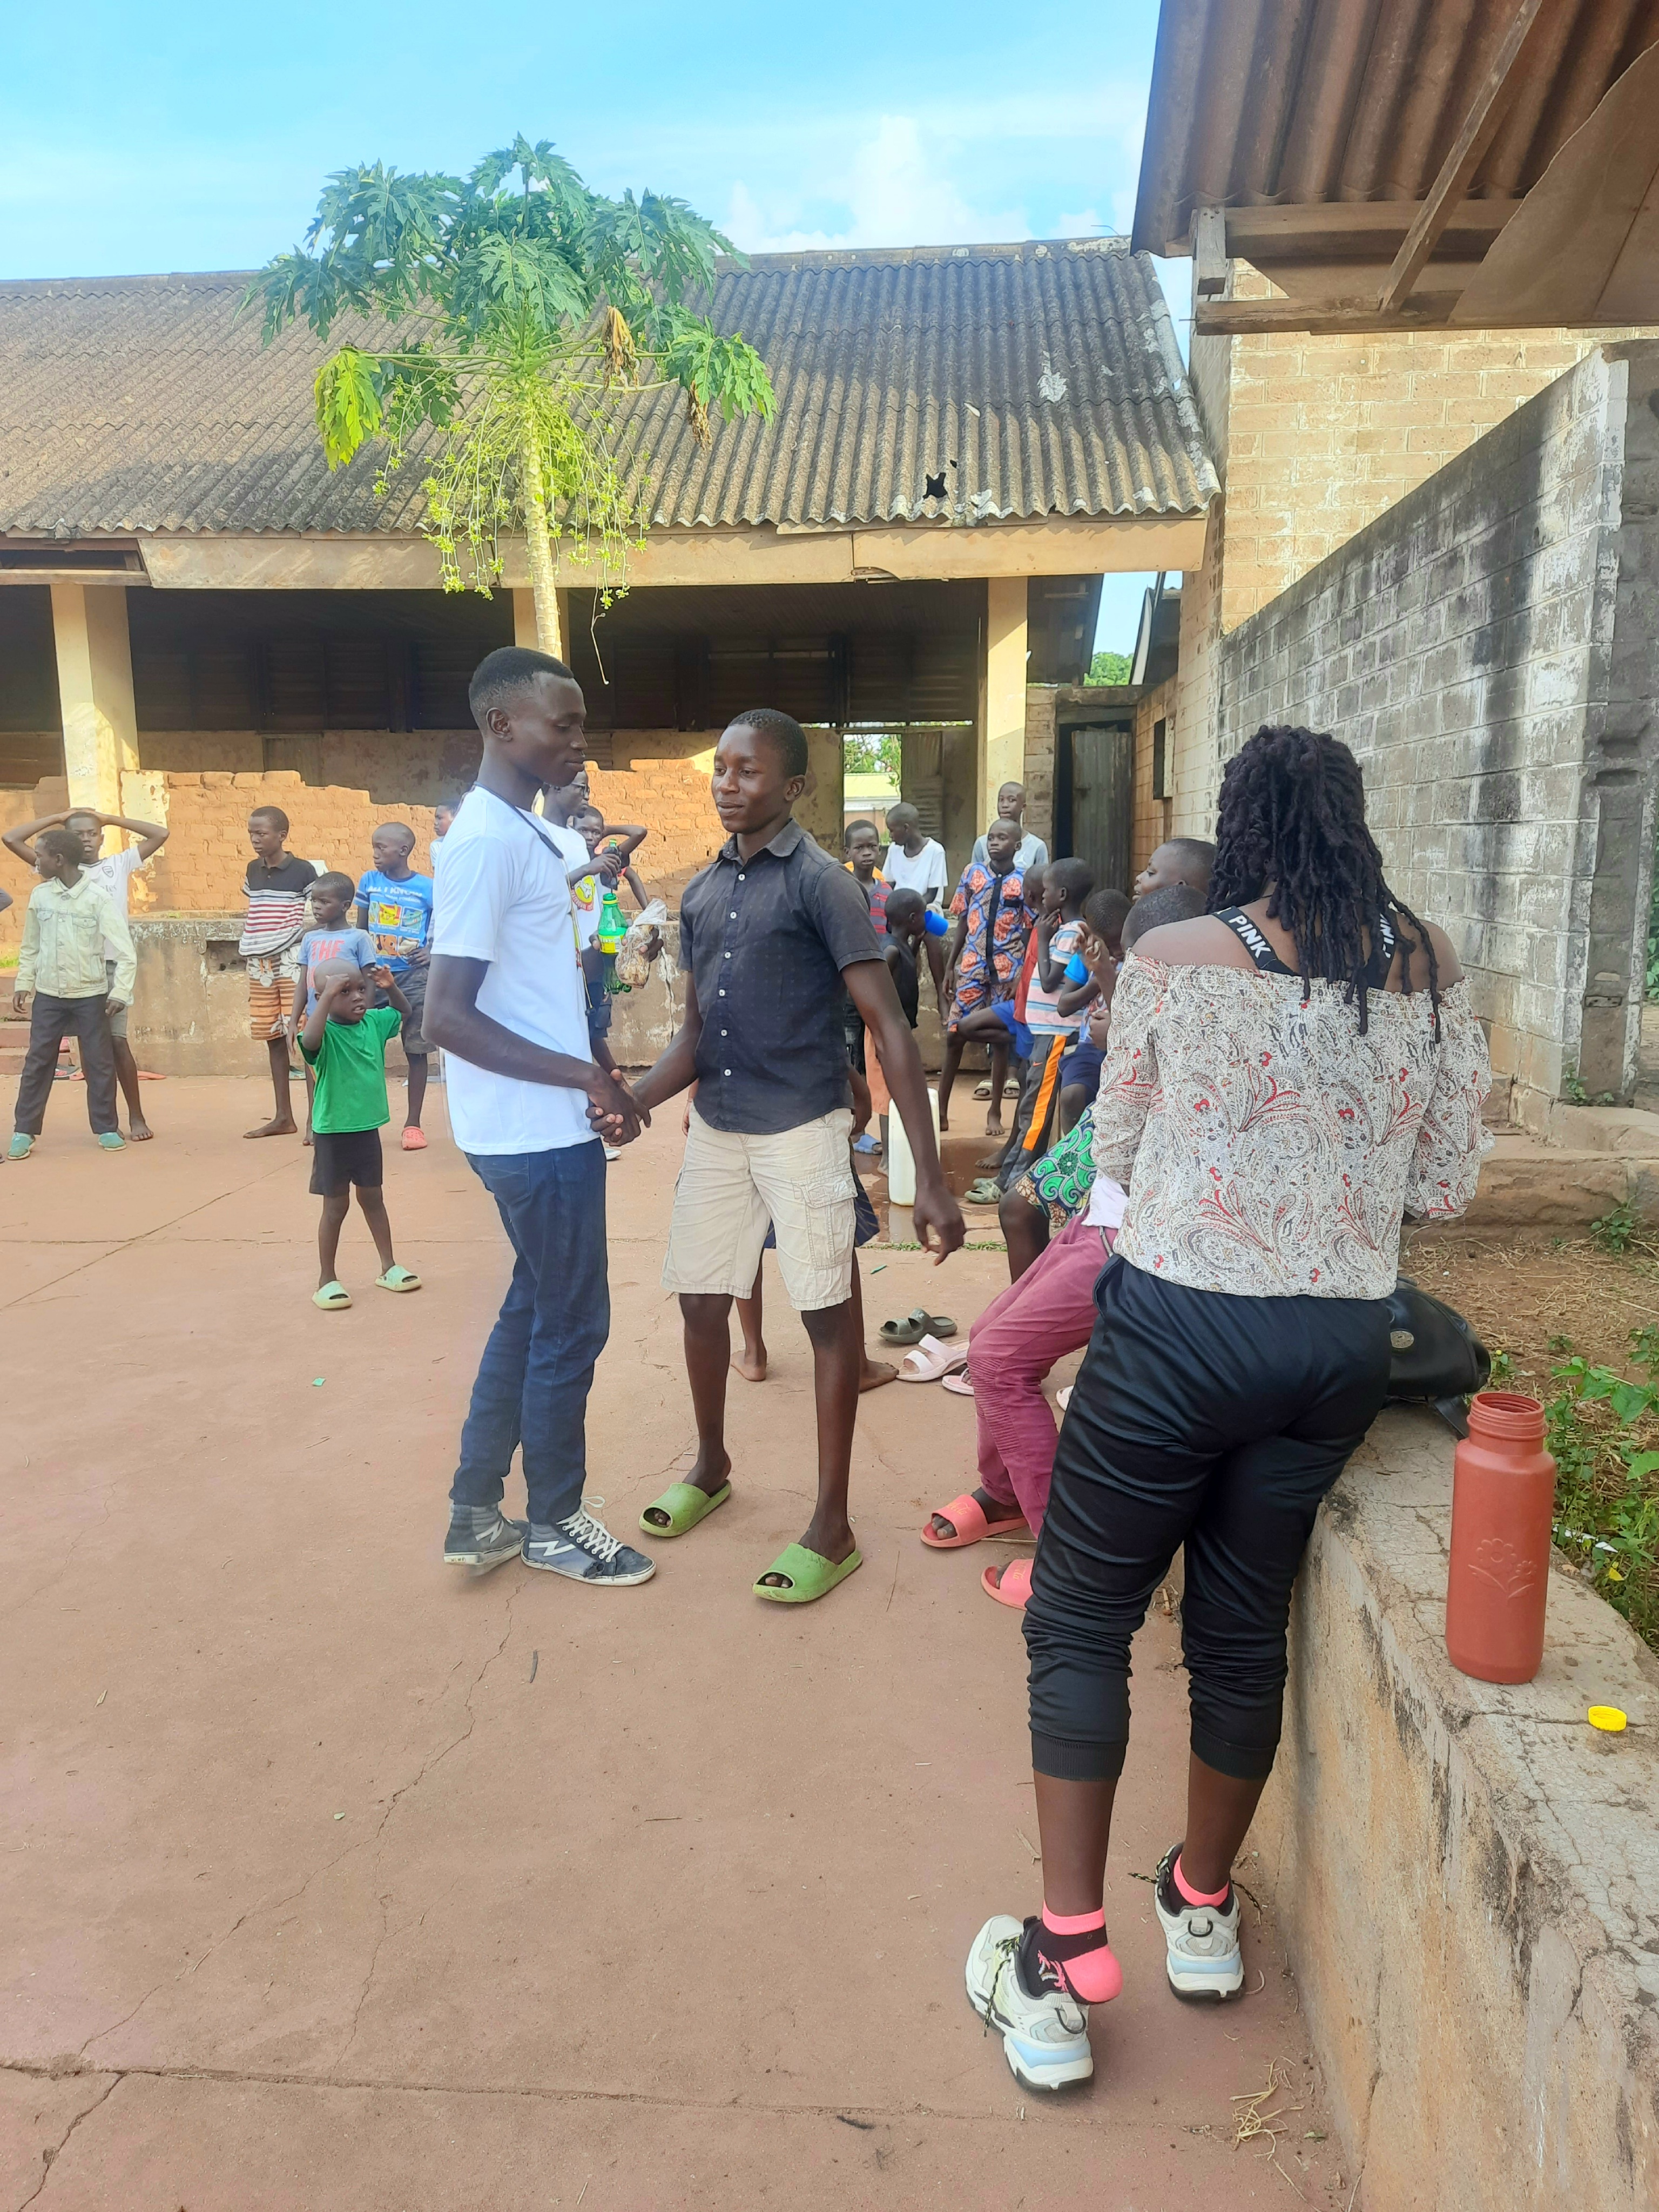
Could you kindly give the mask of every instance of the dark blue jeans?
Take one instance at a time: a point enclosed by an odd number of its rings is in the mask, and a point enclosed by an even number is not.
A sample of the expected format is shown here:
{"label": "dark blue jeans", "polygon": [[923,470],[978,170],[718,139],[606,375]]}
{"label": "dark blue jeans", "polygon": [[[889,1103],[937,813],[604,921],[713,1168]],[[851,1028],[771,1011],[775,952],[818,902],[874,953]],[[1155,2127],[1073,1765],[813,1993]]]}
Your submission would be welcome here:
{"label": "dark blue jeans", "polygon": [[500,1503],[515,1448],[520,1446],[531,1521],[539,1528],[564,1518],[579,1507],[586,1479],[585,1414],[595,1363],[608,1338],[610,1319],[605,1217],[605,1162],[598,1139],[574,1146],[519,1155],[467,1155],[470,1164],[494,1197],[516,1256],[511,1285],[483,1353],[461,1437],[460,1460],[450,1492],[454,1505],[485,1507]]}

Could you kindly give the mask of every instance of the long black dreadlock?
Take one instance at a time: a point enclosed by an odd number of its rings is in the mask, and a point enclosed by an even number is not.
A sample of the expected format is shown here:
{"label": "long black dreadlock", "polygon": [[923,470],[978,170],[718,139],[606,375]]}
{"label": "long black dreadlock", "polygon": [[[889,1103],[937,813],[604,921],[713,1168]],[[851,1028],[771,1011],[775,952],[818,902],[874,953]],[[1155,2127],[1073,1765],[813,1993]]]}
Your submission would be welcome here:
{"label": "long black dreadlock", "polygon": [[1386,883],[1380,852],[1366,825],[1362,773],[1350,749],[1333,736],[1296,726],[1264,725],[1226,765],[1221,785],[1216,853],[1207,895],[1210,912],[1249,902],[1268,892],[1267,913],[1294,938],[1305,1004],[1313,977],[1343,984],[1346,1003],[1358,1005],[1360,1033],[1368,1030],[1368,958],[1364,934],[1383,915],[1390,916],[1400,941],[1409,988],[1411,958],[1419,945],[1425,951],[1435,1036],[1440,1036],[1437,962],[1428,929]]}

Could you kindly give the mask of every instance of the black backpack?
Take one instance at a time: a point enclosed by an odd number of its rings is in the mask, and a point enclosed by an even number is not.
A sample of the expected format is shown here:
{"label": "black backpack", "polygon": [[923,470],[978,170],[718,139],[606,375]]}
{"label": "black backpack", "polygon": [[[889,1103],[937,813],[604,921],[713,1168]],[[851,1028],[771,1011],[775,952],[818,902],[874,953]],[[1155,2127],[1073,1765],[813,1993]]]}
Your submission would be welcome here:
{"label": "black backpack", "polygon": [[1401,1274],[1388,1304],[1391,1356],[1388,1389],[1388,1402],[1432,1404],[1460,1437],[1468,1434],[1464,1399],[1485,1388],[1491,1373],[1491,1356],[1464,1316],[1419,1288],[1413,1279]]}

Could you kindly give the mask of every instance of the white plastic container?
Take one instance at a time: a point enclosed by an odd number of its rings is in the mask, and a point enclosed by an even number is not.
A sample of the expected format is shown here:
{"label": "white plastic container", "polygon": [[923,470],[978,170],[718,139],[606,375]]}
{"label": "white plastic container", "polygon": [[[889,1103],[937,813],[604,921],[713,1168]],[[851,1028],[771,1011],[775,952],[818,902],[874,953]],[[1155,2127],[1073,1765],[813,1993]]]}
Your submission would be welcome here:
{"label": "white plastic container", "polygon": [[[890,1202],[908,1207],[914,1205],[917,1188],[914,1158],[898,1109],[896,1104],[889,1110],[886,1170]],[[939,1137],[939,1109],[936,1092],[930,1088],[927,1092],[937,1147]]]}

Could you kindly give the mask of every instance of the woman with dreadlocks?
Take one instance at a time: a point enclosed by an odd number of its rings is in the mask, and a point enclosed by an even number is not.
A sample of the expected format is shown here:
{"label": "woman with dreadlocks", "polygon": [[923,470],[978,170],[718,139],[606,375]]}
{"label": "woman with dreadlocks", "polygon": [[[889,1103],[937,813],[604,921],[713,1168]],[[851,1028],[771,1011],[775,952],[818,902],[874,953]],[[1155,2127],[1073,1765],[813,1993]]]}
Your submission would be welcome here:
{"label": "woman with dreadlocks", "polygon": [[1401,1214],[1448,1219],[1470,1202],[1486,1146],[1480,1109],[1491,1080],[1486,1046],[1450,941],[1395,896],[1365,823],[1361,771],[1345,744],[1303,728],[1263,727],[1225,769],[1207,915],[1147,931],[1120,975],[1095,1112],[1095,1160],[1130,1194],[1114,1255],[1097,1285],[1098,1318],[1062,1429],[1024,1623],[1044,1898],[1038,1917],[989,1920],[969,1954],[967,1990],[982,2016],[1002,2030],[1010,2067],[1030,2087],[1059,2087],[1092,2073],[1085,2013],[1121,1986],[1102,1908],[1113,1800],[1127,1740],[1129,1644],[1178,1547],[1185,1545],[1184,1639],[1192,1716],[1186,1832],[1158,1866],[1155,1893],[1171,1987],[1181,1996],[1232,1996],[1244,1984],[1231,1868],[1273,1763],[1280,1731],[1289,1596],[1319,1505],[1383,1402],[1389,1355],[1385,1302],[1395,1285]]}

